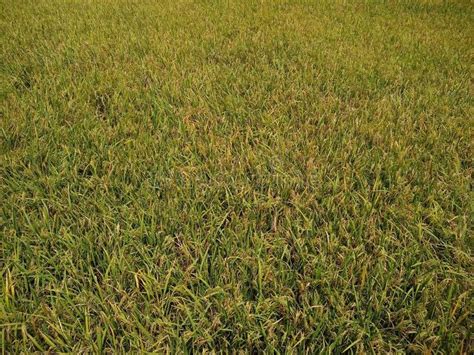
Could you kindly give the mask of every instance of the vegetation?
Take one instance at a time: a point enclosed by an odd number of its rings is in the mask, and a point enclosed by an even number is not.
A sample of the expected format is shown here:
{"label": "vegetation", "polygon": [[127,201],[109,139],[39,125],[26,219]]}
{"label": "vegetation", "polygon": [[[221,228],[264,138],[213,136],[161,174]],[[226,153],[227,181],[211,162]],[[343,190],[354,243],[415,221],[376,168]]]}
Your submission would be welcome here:
{"label": "vegetation", "polygon": [[472,351],[473,304],[473,134],[472,61],[474,10],[471,0],[301,1],[130,1],[0,0],[0,187],[1,347],[4,352],[171,352],[180,351],[308,352],[426,352],[467,353]]}

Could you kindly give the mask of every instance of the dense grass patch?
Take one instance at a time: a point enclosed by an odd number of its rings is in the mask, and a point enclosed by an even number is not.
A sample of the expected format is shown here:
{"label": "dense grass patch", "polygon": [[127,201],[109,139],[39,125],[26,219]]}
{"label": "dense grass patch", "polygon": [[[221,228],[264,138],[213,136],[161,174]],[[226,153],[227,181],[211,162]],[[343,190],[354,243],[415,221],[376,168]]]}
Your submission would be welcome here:
{"label": "dense grass patch", "polygon": [[67,351],[71,352],[209,350],[340,352],[349,351],[470,352],[473,321],[473,192],[473,134],[472,61],[474,10],[470,0],[356,1],[0,1],[0,185],[1,347],[5,352]]}

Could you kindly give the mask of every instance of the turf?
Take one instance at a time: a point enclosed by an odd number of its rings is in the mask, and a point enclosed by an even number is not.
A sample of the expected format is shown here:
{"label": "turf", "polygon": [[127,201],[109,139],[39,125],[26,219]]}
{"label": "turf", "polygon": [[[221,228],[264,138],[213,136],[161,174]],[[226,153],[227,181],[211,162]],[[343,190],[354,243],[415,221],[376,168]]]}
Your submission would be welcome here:
{"label": "turf", "polygon": [[470,0],[355,1],[50,1],[0,0],[0,185],[1,347],[4,353],[57,352],[199,352],[210,351],[338,353],[343,352],[468,353],[473,350],[473,134],[472,55],[474,27],[474,6]]}

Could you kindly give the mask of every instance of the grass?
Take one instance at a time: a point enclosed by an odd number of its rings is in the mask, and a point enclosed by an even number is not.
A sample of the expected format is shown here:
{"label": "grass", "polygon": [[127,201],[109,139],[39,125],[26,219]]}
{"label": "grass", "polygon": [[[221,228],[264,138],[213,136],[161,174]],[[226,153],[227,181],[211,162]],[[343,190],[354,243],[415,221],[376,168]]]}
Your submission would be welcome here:
{"label": "grass", "polygon": [[355,1],[52,1],[0,0],[0,265],[1,269],[0,342],[3,353],[58,352],[198,352],[213,351],[334,353],[351,352],[469,353],[473,351],[473,120],[472,71],[474,7],[470,0]]}

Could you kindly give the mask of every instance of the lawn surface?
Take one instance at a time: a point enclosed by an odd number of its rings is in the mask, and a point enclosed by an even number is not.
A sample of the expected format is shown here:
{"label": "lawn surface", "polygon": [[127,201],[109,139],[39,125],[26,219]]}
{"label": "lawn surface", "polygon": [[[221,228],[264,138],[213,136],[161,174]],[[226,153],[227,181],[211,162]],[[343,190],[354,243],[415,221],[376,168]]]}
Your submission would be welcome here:
{"label": "lawn surface", "polygon": [[474,6],[470,0],[352,1],[50,1],[0,0],[0,248],[1,294],[0,305],[1,349],[8,353],[43,351],[61,352],[188,351],[213,350],[339,352],[346,350],[382,353],[390,351],[465,353],[472,351],[473,303],[473,104],[472,85]]}

